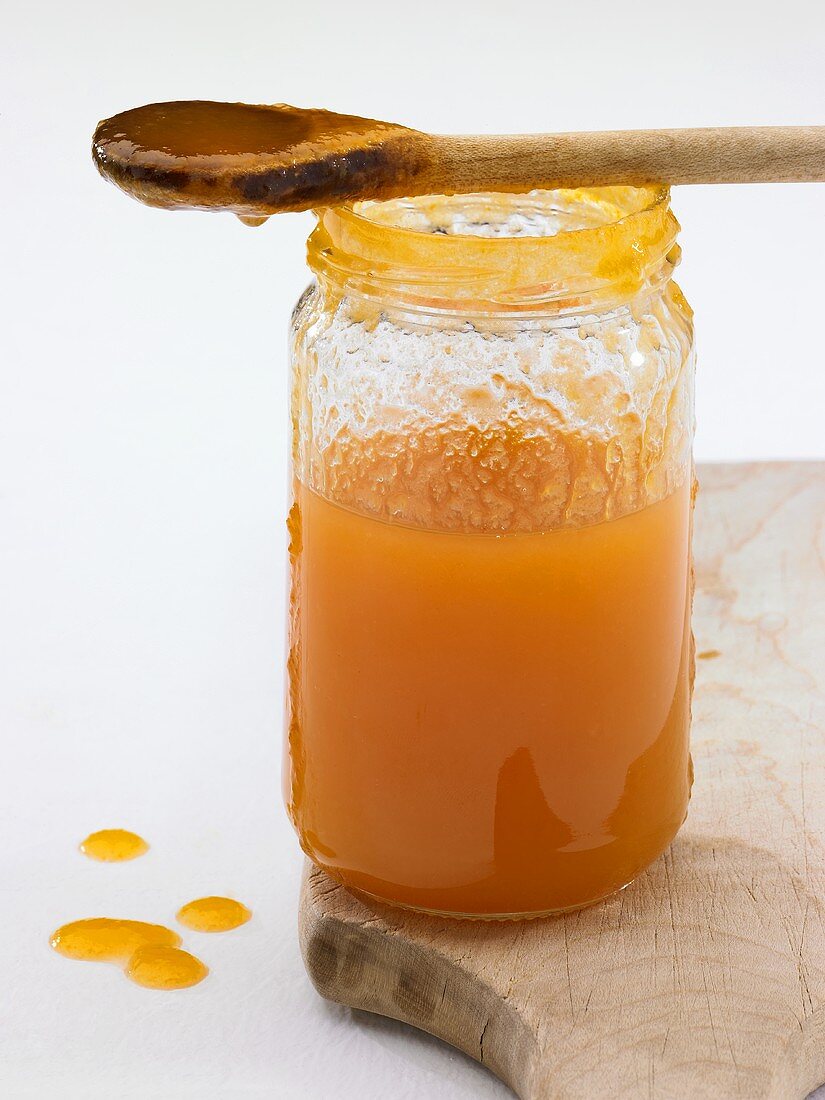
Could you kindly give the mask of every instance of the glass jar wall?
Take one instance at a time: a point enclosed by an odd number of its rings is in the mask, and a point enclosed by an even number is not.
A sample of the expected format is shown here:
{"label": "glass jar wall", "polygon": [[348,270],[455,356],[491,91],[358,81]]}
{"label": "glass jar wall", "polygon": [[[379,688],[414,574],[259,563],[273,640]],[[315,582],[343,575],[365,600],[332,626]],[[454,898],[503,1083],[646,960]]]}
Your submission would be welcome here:
{"label": "glass jar wall", "polygon": [[308,246],[315,279],[293,314],[292,401],[294,503],[289,516],[291,573],[286,803],[306,854],[344,884],[389,902],[457,916],[512,917],[552,912],[588,904],[624,886],[664,850],[685,818],[691,781],[688,741],[692,676],[690,532],[692,507],[693,353],[690,309],[670,276],[679,254],[667,190],[650,187],[410,199],[323,211]]}

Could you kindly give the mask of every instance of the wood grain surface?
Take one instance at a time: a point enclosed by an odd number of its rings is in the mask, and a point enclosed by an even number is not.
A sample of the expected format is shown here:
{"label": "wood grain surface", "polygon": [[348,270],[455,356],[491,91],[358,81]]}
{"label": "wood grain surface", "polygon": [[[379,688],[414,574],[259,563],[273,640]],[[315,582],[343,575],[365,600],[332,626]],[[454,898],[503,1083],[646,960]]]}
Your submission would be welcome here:
{"label": "wood grain surface", "polygon": [[696,778],[688,821],[671,849],[624,892],[588,909],[544,920],[500,924],[427,918],[357,898],[308,864],[301,900],[300,937],[308,974],[323,997],[403,1020],[441,1037],[487,1065],[524,1099],[597,1097],[799,1099],[825,1078],[825,463],[776,463],[701,468],[695,532],[697,590],[694,623],[698,656],[693,731]]}
{"label": "wood grain surface", "polygon": [[488,190],[525,191],[535,187],[571,187],[645,183],[692,184],[780,182],[813,182],[825,180],[825,126],[789,127],[731,127],[589,132],[525,135],[429,135],[429,176],[419,184],[428,191],[445,193]]}

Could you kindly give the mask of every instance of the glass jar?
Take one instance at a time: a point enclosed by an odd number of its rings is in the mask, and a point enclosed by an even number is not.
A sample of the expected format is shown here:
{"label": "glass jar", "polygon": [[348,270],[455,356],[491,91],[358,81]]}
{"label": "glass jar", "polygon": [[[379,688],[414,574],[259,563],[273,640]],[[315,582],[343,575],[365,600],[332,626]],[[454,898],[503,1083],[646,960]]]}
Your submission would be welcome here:
{"label": "glass jar", "polygon": [[667,847],[685,818],[692,779],[688,741],[692,684],[691,567],[693,368],[691,311],[671,277],[679,252],[667,188],[618,188],[417,198],[324,210],[309,241],[308,258],[316,277],[294,311],[292,399],[294,498],[289,518],[291,575],[286,803],[305,853],[339,882],[388,902],[447,915],[495,918],[539,915],[587,905],[625,886]]}

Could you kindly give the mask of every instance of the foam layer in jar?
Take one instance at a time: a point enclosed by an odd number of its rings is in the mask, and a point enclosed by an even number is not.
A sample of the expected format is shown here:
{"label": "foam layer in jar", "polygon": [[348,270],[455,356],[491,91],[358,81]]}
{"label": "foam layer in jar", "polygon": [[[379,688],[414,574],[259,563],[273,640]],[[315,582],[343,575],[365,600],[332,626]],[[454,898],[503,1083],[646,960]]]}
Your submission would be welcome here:
{"label": "foam layer in jar", "polygon": [[[328,499],[386,520],[440,530],[504,532],[545,530],[612,519],[665,497],[685,479],[692,425],[690,314],[679,291],[668,279],[675,231],[658,209],[658,233],[641,223],[631,235],[607,202],[575,204],[521,196],[483,196],[476,202],[429,199],[380,204],[379,233],[370,248],[401,246],[381,260],[350,256],[355,278],[330,277],[327,268],[299,306],[294,323],[296,368],[293,407],[296,429],[295,470],[301,480]],[[472,254],[462,270],[454,247],[442,269],[442,298],[431,298],[437,273],[409,263],[417,238],[450,240],[460,250],[469,238]],[[502,250],[532,246],[530,258],[516,252],[515,266],[535,277],[543,246],[552,239],[566,257],[567,283],[552,280],[552,257],[544,257],[546,282],[519,289]],[[644,255],[624,264],[616,249],[636,239]],[[487,275],[479,274],[486,254],[477,248],[490,248]]]}

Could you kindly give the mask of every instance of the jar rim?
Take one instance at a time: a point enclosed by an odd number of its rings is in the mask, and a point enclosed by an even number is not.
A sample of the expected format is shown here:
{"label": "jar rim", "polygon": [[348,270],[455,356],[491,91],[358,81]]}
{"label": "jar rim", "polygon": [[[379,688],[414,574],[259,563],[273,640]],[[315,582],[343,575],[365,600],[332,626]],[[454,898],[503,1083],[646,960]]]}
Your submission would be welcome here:
{"label": "jar rim", "polygon": [[[665,184],[538,190],[523,194],[489,192],[449,196],[437,195],[350,204],[318,211],[318,225],[308,241],[308,260],[312,270],[363,296],[400,301],[413,306],[422,302],[439,309],[524,310],[582,309],[595,300],[629,298],[662,274],[664,260],[671,257],[667,275],[679,259],[674,244],[680,227],[669,206],[670,190]],[[456,220],[475,209],[478,231]],[[513,217],[522,221],[510,232]]]}
{"label": "jar rim", "polygon": [[[617,217],[601,223],[604,227],[617,226],[629,219],[644,215],[669,204],[671,191],[667,184],[648,184],[578,188],[537,189],[530,192],[475,192],[451,195],[428,195],[385,200],[364,200],[331,208],[342,220],[382,227],[394,233],[409,234],[442,242],[455,238],[489,242],[492,247],[512,245],[522,241],[550,240],[562,234],[587,233],[598,226],[583,226],[560,229],[554,233],[534,236],[507,234],[488,236],[480,234],[443,234],[414,228],[374,218],[363,212],[367,209],[388,211],[406,204],[417,207],[427,203],[463,204],[480,198],[508,202],[529,199],[535,196],[590,196],[605,197],[638,196],[642,201],[640,205],[627,209]],[[320,217],[325,211],[317,211],[316,216]]]}

